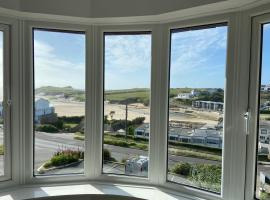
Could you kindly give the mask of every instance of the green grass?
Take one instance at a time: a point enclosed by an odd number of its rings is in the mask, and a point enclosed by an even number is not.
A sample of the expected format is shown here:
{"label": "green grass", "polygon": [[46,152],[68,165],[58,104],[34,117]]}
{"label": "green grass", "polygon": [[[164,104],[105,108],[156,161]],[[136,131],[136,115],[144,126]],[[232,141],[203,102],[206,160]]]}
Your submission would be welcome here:
{"label": "green grass", "polygon": [[221,156],[222,154],[222,150],[218,148],[203,146],[194,144],[179,142],[169,142],[169,147],[171,148],[183,150],[190,150],[196,152],[208,154]]}
{"label": "green grass", "polygon": [[4,146],[2,145],[0,145],[0,155],[4,155]]}
{"label": "green grass", "polygon": [[266,192],[260,192],[260,200],[269,200],[270,198],[270,194],[269,194]]}
{"label": "green grass", "polygon": [[38,94],[42,94],[50,96],[62,95],[63,94],[65,98],[68,98],[73,97],[75,100],[83,102],[84,100],[85,102],[85,91],[77,89],[72,88],[71,86],[63,87],[45,86],[43,87],[42,87],[35,89],[35,93]]}
{"label": "green grass", "polygon": [[76,123],[64,123],[64,127],[74,128],[75,127],[79,125]]}
{"label": "green grass", "polygon": [[106,91],[105,94],[105,99],[113,103],[125,104],[126,102],[131,103],[142,103],[145,105],[149,105],[149,101],[150,91],[149,89],[131,89],[129,90],[116,90]]}
{"label": "green grass", "polygon": [[78,140],[82,140],[82,142],[85,138],[84,134],[80,133],[81,132],[76,132],[74,136],[74,139]]}
{"label": "green grass", "polygon": [[190,157],[203,159],[217,161],[221,161],[222,159],[222,157],[217,155],[215,155],[204,153],[198,152],[191,150],[175,149],[170,149],[169,152],[171,154],[179,156]]}

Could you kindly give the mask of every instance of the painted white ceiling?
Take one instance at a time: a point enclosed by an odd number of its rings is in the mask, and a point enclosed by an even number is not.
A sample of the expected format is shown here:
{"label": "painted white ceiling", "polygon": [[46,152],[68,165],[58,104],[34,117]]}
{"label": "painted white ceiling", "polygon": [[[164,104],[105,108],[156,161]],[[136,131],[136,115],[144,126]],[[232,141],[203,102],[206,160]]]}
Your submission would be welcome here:
{"label": "painted white ceiling", "polygon": [[221,6],[221,5],[225,4],[228,8],[230,3],[232,8],[233,7],[241,6],[249,3],[263,0],[0,0],[0,7],[10,9],[32,13],[51,14],[60,15],[89,18],[125,17],[138,16],[143,16],[158,15],[175,11],[185,10],[189,10],[189,8],[199,7],[207,5],[210,5],[214,7],[217,5]]}
{"label": "painted white ceiling", "polygon": [[74,16],[83,17],[91,17],[93,18],[108,17],[136,16],[153,15],[169,12],[213,3],[220,2],[226,0],[134,0],[70,0],[1,0],[0,5],[1,7],[23,11],[39,13],[54,14]]}

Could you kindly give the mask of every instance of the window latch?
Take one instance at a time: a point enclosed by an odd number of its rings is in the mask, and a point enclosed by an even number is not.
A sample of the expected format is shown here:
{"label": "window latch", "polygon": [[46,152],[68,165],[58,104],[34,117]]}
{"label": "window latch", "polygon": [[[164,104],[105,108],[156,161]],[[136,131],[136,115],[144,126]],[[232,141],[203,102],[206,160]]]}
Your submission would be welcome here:
{"label": "window latch", "polygon": [[250,112],[248,111],[244,114],[245,124],[245,130],[247,136],[249,133],[249,124]]}
{"label": "window latch", "polygon": [[12,100],[8,99],[10,100],[7,100],[7,105],[10,107],[12,104]]}

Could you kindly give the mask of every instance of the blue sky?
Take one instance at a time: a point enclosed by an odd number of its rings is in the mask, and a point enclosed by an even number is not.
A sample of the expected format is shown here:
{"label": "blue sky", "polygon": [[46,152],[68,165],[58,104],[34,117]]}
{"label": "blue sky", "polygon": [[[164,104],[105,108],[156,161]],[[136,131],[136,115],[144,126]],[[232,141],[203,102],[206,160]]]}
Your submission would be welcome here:
{"label": "blue sky", "polygon": [[172,34],[171,41],[171,71],[170,86],[173,88],[191,87],[192,88],[224,88],[226,57],[227,35],[227,26],[221,27],[198,30],[194,30],[182,32],[177,32]]}
{"label": "blue sky", "polygon": [[[207,88],[214,87],[224,88],[226,57],[227,27],[218,27],[209,29],[174,33],[172,34],[171,59],[171,79],[170,83],[171,87],[203,87]],[[51,85],[58,86],[72,86],[75,88],[84,89],[85,63],[85,36],[81,34],[61,33],[36,30],[34,36],[35,44],[35,79],[36,87]],[[142,35],[107,35],[105,38],[105,90],[118,89],[141,88],[150,88],[151,46],[151,34],[144,34]]]}
{"label": "blue sky", "polygon": [[35,83],[35,87],[48,86],[59,86],[57,87],[70,86],[80,89],[85,89],[85,34],[79,34],[59,32],[51,32],[47,31],[35,30],[34,33],[34,45]]}
{"label": "blue sky", "polygon": [[261,84],[270,84],[270,44],[270,24],[268,24],[263,26],[263,40],[262,61]]}

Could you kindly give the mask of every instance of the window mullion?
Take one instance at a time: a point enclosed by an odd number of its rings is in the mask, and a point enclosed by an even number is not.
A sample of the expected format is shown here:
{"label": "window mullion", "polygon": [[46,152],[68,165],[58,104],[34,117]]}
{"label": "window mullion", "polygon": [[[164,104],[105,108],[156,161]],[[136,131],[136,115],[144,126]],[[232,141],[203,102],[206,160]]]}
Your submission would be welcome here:
{"label": "window mullion", "polygon": [[152,35],[152,57],[151,90],[151,100],[150,117],[151,115],[150,132],[152,133],[150,137],[150,154],[149,173],[149,177],[150,181],[154,184],[164,184],[166,181],[166,161],[167,147],[166,143],[167,139],[167,114],[168,88],[168,79],[169,69],[168,65],[169,47],[169,35],[166,26],[156,25],[153,30]]}

